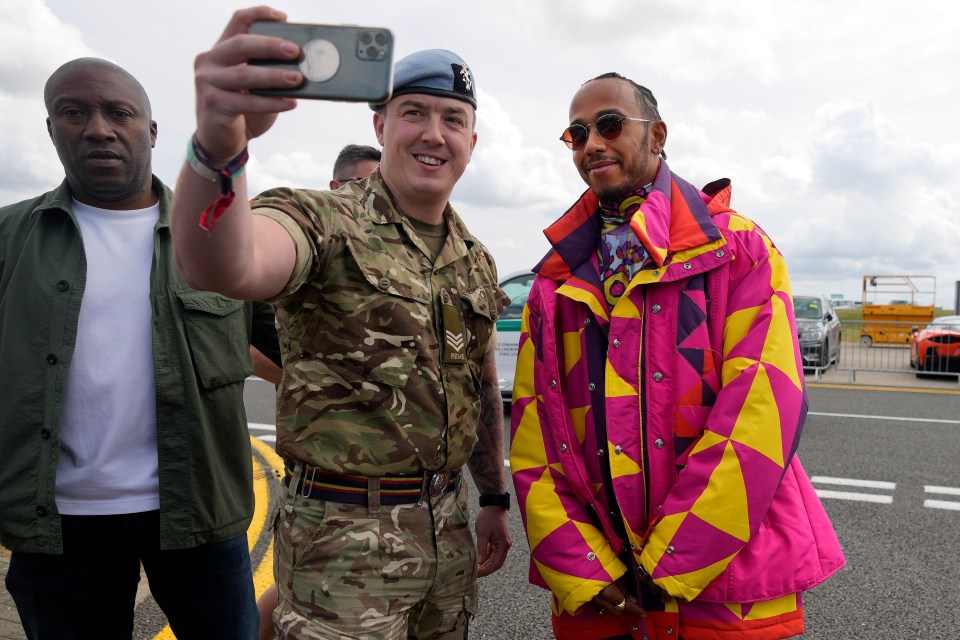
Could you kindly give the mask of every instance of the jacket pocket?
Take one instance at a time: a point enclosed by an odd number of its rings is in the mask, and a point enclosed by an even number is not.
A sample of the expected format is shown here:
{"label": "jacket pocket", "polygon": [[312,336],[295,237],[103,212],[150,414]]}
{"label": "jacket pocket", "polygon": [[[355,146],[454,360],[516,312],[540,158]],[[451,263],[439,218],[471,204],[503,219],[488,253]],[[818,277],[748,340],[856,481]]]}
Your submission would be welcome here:
{"label": "jacket pocket", "polygon": [[190,290],[176,290],[175,294],[182,306],[182,318],[196,375],[204,388],[211,389],[242,381],[253,372],[249,357],[249,340],[246,317],[243,312],[244,302],[213,293]]}
{"label": "jacket pocket", "polygon": [[488,287],[480,287],[471,291],[460,291],[460,297],[461,307],[463,311],[464,323],[468,333],[466,353],[476,376],[482,378],[483,359],[486,353],[493,350],[491,344],[495,321],[493,314],[492,300],[495,294],[495,289]]}

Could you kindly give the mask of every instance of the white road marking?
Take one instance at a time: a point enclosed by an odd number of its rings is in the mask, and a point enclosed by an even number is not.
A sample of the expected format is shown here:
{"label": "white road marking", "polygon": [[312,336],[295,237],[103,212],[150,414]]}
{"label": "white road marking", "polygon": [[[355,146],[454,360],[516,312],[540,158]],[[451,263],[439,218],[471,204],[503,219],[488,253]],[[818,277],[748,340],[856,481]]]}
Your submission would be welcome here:
{"label": "white road marking", "polygon": [[923,490],[927,493],[937,494],[952,495],[960,496],[960,488],[952,487],[939,486],[929,485],[925,485]]}
{"label": "white road marking", "polygon": [[[938,509],[960,511],[960,501],[924,499],[924,507]],[[960,497],[960,488],[954,487],[939,486],[933,485],[924,485],[924,493],[954,496]]]}
{"label": "white road marking", "polygon": [[960,420],[923,418],[886,416],[855,414],[823,413],[821,412],[808,412],[808,415],[815,416],[849,418],[879,420],[917,422],[952,424],[960,425]]}
{"label": "white road marking", "polygon": [[272,434],[255,434],[256,438],[264,442],[275,444],[276,442],[276,428],[275,424],[259,423],[248,423],[248,429],[255,431],[263,431],[272,432]]}
{"label": "white road marking", "polygon": [[960,511],[960,502],[933,500],[928,499],[924,501],[924,507],[939,509]]}
{"label": "white road marking", "polygon": [[809,479],[814,483],[828,484],[886,490],[895,490],[897,483],[892,482],[865,480],[819,476],[814,476]]}
{"label": "white road marking", "polygon": [[888,504],[891,504],[893,500],[892,496],[876,494],[867,494],[818,489],[815,489],[817,495],[822,498],[826,498]]}
{"label": "white road marking", "polygon": [[[891,482],[821,476],[812,476],[811,483],[894,491],[897,483]],[[892,504],[893,496],[889,495],[843,491],[815,488],[817,495],[822,498],[858,501],[885,504]]]}

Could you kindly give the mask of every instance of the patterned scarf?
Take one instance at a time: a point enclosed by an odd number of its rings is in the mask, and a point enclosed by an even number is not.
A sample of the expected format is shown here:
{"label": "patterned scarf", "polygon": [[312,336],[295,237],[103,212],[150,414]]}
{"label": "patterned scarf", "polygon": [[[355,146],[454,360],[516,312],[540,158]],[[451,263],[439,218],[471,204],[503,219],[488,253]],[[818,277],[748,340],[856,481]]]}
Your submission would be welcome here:
{"label": "patterned scarf", "polygon": [[630,228],[631,218],[644,202],[652,186],[651,182],[618,202],[600,202],[600,210],[602,222],[598,246],[598,254],[600,269],[600,277],[607,302],[612,307],[619,301],[633,276],[640,268],[647,256],[642,244]]}

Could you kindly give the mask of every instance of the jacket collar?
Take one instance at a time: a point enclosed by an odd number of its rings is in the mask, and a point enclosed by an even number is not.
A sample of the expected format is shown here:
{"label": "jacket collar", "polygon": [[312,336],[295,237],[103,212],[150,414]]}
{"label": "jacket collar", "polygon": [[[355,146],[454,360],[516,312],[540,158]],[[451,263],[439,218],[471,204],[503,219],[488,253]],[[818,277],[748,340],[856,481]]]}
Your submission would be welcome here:
{"label": "jacket collar", "polygon": [[[34,209],[35,214],[45,211],[58,210],[73,216],[72,207],[73,198],[70,186],[65,178],[58,187],[45,195]],[[172,191],[157,178],[154,174],[152,180],[152,190],[159,195],[160,214],[156,229],[169,227],[169,214],[172,197]]]}
{"label": "jacket collar", "polygon": [[[651,191],[630,222],[631,229],[646,249],[652,262],[649,268],[661,271],[674,262],[679,253],[686,260],[726,244],[720,231],[711,219],[711,215],[728,209],[730,194],[730,180],[719,180],[707,186],[711,191],[703,193],[669,170],[666,162],[662,161]],[[601,222],[598,199],[589,189],[563,216],[544,231],[552,248],[534,271],[559,282],[574,279],[595,280],[588,275],[595,272],[591,262],[596,251]]]}
{"label": "jacket collar", "polygon": [[[400,211],[388,186],[383,179],[378,166],[369,176],[366,182],[352,183],[364,191],[359,198],[360,204],[368,217],[374,224],[393,225],[406,228],[408,235],[415,244],[422,244],[405,214]],[[446,256],[442,255],[437,258],[438,262],[435,266],[439,267],[453,260],[468,255],[476,241],[448,201],[442,214],[447,224],[448,242],[452,242],[453,254]]]}

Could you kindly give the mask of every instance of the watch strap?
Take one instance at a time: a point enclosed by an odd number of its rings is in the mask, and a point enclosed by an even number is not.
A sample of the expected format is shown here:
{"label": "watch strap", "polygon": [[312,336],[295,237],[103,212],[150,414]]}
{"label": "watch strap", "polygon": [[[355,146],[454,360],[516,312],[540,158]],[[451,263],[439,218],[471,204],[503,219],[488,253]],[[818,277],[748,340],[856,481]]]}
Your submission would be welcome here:
{"label": "watch strap", "polygon": [[510,509],[510,492],[506,492],[502,494],[497,494],[479,495],[479,505],[481,508],[489,506],[499,506],[506,510]]}

